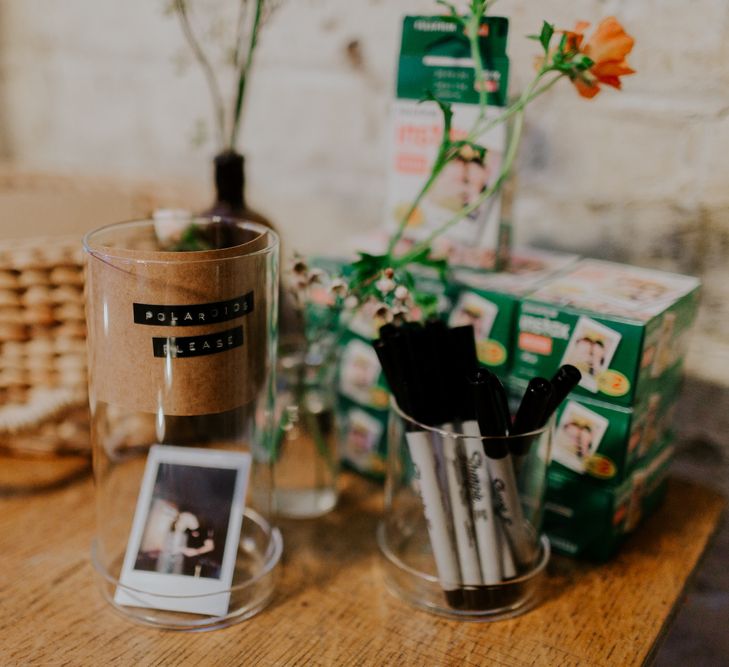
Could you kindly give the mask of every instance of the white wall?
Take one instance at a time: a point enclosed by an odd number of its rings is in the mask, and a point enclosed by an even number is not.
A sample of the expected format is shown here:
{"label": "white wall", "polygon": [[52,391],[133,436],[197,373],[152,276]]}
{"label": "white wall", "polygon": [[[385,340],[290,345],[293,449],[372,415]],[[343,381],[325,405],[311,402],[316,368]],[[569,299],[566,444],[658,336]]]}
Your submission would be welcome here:
{"label": "white wall", "polygon": [[[617,15],[638,41],[630,62],[639,72],[626,80],[624,92],[607,91],[592,102],[581,100],[567,83],[533,106],[521,155],[516,213],[519,239],[596,255],[701,274],[708,281],[701,329],[717,345],[703,362],[710,373],[719,361],[729,363],[724,329],[729,322],[729,41],[729,3],[723,0],[499,0],[498,9],[512,19],[511,53],[514,63],[513,92],[530,78],[536,45],[521,36],[536,31],[543,17],[567,27],[577,19]],[[0,154],[20,167],[47,170],[72,169],[119,176],[191,183],[207,193],[212,143],[195,148],[191,141],[198,118],[209,118],[210,104],[201,74],[193,65],[180,72],[179,60],[186,52],[175,18],[163,15],[164,1],[0,0]],[[393,87],[401,14],[434,9],[432,0],[285,0],[262,41],[240,148],[248,155],[251,200],[282,228],[289,241],[305,250],[335,250],[344,237],[378,225],[383,201],[385,148],[383,128]],[[359,66],[348,55],[347,46],[356,41],[363,57]]]}

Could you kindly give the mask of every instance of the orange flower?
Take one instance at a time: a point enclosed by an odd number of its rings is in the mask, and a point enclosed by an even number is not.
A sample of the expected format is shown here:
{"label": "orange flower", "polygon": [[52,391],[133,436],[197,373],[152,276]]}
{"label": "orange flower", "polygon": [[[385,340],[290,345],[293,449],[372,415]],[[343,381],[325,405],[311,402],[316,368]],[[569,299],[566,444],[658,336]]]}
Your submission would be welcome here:
{"label": "orange flower", "polygon": [[626,59],[634,44],[634,40],[614,17],[608,17],[599,24],[587,43],[583,47],[584,33],[590,23],[580,21],[573,31],[565,31],[566,40],[563,52],[586,55],[593,63],[587,70],[575,72],[571,77],[580,95],[587,98],[593,98],[600,90],[600,83],[621,89],[620,77],[636,73],[629,66]]}

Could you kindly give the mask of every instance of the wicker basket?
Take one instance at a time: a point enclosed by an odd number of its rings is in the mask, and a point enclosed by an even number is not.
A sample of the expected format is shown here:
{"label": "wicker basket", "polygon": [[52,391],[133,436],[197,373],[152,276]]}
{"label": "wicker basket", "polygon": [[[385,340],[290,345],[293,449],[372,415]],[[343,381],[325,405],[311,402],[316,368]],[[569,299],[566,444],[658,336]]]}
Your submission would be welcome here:
{"label": "wicker basket", "polygon": [[89,451],[83,274],[81,245],[78,237],[45,238],[0,242],[0,449],[7,452],[42,455],[85,452]]}

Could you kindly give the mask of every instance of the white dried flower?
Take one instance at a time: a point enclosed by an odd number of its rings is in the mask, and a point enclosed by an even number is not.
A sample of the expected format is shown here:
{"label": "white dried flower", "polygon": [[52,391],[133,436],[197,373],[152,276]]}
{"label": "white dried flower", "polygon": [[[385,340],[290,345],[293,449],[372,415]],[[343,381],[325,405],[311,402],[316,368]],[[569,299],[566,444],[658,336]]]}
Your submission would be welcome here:
{"label": "white dried flower", "polygon": [[393,280],[389,278],[380,278],[375,284],[376,288],[383,294],[386,294],[392,291],[396,286]]}
{"label": "white dried flower", "polygon": [[304,275],[296,275],[293,279],[293,285],[295,289],[300,290],[305,290],[308,286],[308,278]]}
{"label": "white dried flower", "polygon": [[406,317],[410,312],[410,308],[404,305],[396,305],[391,310],[393,316],[398,317]]}
{"label": "white dried flower", "polygon": [[352,309],[356,308],[359,302],[357,297],[354,295],[350,295],[344,300],[343,304],[346,309]]}
{"label": "white dried flower", "polygon": [[378,319],[382,319],[387,320],[391,313],[391,309],[388,305],[384,303],[380,303],[376,308],[374,312],[374,317]]}
{"label": "white dried flower", "polygon": [[339,297],[343,297],[347,295],[348,289],[348,284],[344,279],[340,278],[334,278],[329,287],[329,291],[335,296]]}
{"label": "white dried flower", "polygon": [[399,285],[395,290],[395,298],[401,301],[405,301],[409,296],[409,290],[403,285]]}
{"label": "white dried flower", "polygon": [[308,283],[312,285],[315,284],[321,284],[323,279],[326,274],[322,269],[314,268],[309,272],[308,277]]}
{"label": "white dried flower", "polygon": [[292,265],[292,270],[294,274],[299,275],[303,275],[307,273],[308,269],[308,265],[301,256],[295,256]]}

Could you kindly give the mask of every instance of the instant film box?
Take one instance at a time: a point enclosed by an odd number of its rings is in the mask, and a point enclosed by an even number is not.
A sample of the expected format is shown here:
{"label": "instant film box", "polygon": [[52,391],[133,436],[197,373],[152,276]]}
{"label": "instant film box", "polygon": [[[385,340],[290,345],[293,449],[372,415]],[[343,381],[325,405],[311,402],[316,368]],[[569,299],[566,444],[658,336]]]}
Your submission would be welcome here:
{"label": "instant film box", "polygon": [[[477,82],[469,42],[458,25],[441,16],[409,16],[404,19],[398,69],[396,99],[392,108],[389,136],[388,181],[385,218],[387,231],[393,231],[405,216],[428,178],[442,138],[443,114],[435,102],[421,103],[429,93],[450,104],[453,112],[451,134],[453,139],[464,139],[478,116],[480,90],[486,91],[488,102],[487,120],[499,115],[506,103],[509,71],[509,62],[506,52],[509,20],[499,17],[486,17],[481,27],[480,51],[485,67],[483,79]],[[487,149],[484,157],[468,146],[446,166],[433,186],[411,214],[403,241],[403,246],[422,240],[449,220],[463,207],[475,201],[498,177],[506,144],[506,126],[502,123],[475,137],[475,141]],[[509,236],[501,231],[501,198],[498,193],[436,240],[434,251],[439,255],[448,257],[452,264],[492,268],[505,253],[501,244]]]}
{"label": "instant film box", "polygon": [[380,479],[384,478],[385,472],[386,448],[386,438],[388,415],[388,411],[369,408],[340,395],[338,403],[338,424],[340,436],[340,450],[343,463],[360,473]]}
{"label": "instant film box", "polygon": [[475,333],[479,361],[503,378],[506,374],[512,362],[518,309],[521,296],[534,290],[549,278],[574,265],[579,259],[577,255],[546,251],[523,247],[513,250],[507,267],[501,272],[488,272],[463,269],[454,272],[450,290],[454,305],[449,318],[449,326],[473,325]]}
{"label": "instant film box", "polygon": [[549,470],[544,521],[544,529],[554,549],[566,555],[597,560],[606,560],[612,556],[628,534],[636,529],[642,519],[653,511],[659,504],[665,490],[665,482],[674,452],[673,446],[667,439],[618,487],[602,487],[558,470]]}
{"label": "instant film box", "polygon": [[[389,390],[371,341],[378,335],[373,311],[375,304],[362,308],[352,319],[340,342],[339,361],[337,376],[337,414],[340,433],[341,454],[342,462],[362,474],[383,478],[387,447],[386,430],[389,411]],[[438,297],[438,310],[445,315],[452,307],[448,287],[437,277],[437,273],[423,269],[414,274],[417,289]],[[316,325],[322,324],[327,316],[326,304],[330,296],[324,288],[320,292],[314,289],[311,294],[312,302],[308,306],[311,321]],[[345,271],[349,260],[329,257],[313,257],[308,260],[312,267],[321,268],[334,276]]]}
{"label": "instant film box", "polygon": [[691,326],[696,315],[700,282],[696,278],[596,260],[581,261],[571,270],[545,283],[522,300],[518,318],[516,349],[513,372],[516,377],[527,380],[535,376],[551,377],[562,364],[569,363],[578,367],[584,375],[574,394],[627,406],[661,389],[672,376],[679,375]]}
{"label": "instant film box", "polygon": [[[641,463],[665,437],[670,430],[680,384],[680,376],[676,376],[663,387],[662,391],[652,393],[634,407],[628,408],[581,396],[570,395],[557,410],[555,434],[553,443],[550,470],[578,479],[584,479],[601,486],[616,486],[626,480]],[[510,379],[508,384],[511,397],[521,397],[526,389],[526,381]]]}

